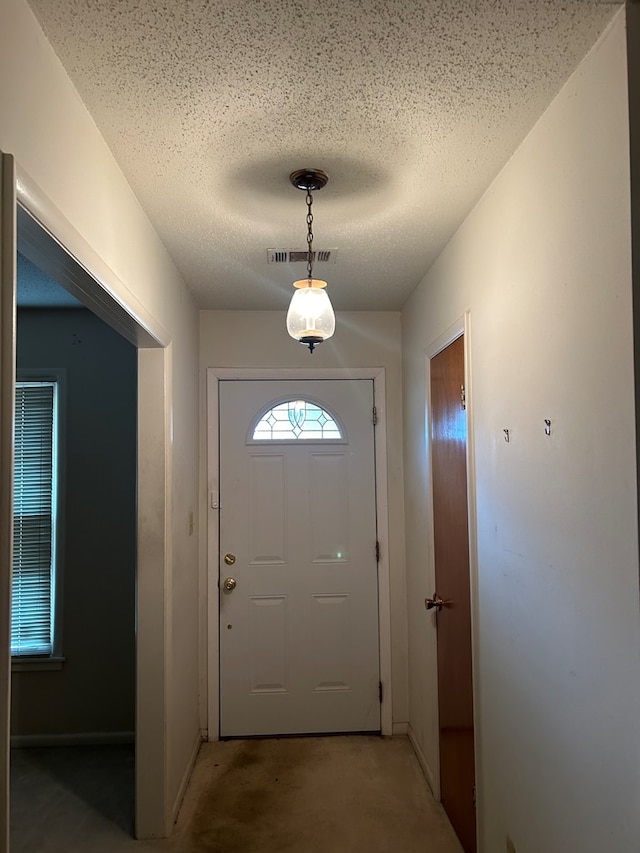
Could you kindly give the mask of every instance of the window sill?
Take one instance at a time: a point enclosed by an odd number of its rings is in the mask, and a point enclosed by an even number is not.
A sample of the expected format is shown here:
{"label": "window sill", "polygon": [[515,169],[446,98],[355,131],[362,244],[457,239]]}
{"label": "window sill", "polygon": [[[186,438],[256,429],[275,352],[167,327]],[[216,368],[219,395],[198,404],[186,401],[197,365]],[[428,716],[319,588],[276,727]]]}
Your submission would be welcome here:
{"label": "window sill", "polygon": [[63,656],[31,657],[12,657],[11,664],[11,671],[14,672],[61,670],[66,659]]}

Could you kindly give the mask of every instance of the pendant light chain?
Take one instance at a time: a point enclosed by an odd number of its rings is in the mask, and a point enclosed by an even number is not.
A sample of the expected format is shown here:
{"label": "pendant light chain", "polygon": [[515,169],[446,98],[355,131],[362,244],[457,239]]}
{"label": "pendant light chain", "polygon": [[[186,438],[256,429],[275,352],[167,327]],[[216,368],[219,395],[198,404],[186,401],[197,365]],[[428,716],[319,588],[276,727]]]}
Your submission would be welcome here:
{"label": "pendant light chain", "polygon": [[313,221],[312,206],[313,200],[311,192],[309,188],[307,188],[306,201],[308,210],[306,219],[308,228],[307,239],[308,246],[307,267],[308,279],[310,283],[312,279],[313,261],[313,236],[312,225]]}
{"label": "pendant light chain", "polygon": [[328,181],[326,173],[318,169],[306,169],[295,170],[288,176],[292,185],[306,194],[307,250],[306,256],[307,278],[301,278],[293,283],[295,290],[288,309],[286,322],[289,335],[307,347],[312,354],[317,345],[333,336],[335,329],[335,316],[331,302],[326,292],[327,282],[312,278],[315,255],[313,247],[313,192],[325,187]]}

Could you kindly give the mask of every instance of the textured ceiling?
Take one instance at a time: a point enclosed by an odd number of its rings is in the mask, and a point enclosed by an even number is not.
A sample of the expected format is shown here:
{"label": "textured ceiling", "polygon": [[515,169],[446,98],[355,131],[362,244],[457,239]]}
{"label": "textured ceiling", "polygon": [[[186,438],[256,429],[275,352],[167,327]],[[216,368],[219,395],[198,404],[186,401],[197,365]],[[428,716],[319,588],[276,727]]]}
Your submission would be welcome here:
{"label": "textured ceiling", "polygon": [[336,309],[399,309],[454,231],[621,5],[610,0],[205,0],[30,0],[30,5],[201,308],[286,309],[292,291],[291,280],[304,276],[304,265],[267,265],[267,249],[305,247],[305,195],[288,184],[288,172],[301,167],[318,167],[329,173],[329,185],[314,196],[316,248],[338,248],[337,263],[316,267],[316,274],[327,279]]}
{"label": "textured ceiling", "polygon": [[67,307],[80,308],[85,307],[74,296],[55,282],[38,267],[28,259],[19,251],[17,255],[17,303],[20,308],[58,308]]}

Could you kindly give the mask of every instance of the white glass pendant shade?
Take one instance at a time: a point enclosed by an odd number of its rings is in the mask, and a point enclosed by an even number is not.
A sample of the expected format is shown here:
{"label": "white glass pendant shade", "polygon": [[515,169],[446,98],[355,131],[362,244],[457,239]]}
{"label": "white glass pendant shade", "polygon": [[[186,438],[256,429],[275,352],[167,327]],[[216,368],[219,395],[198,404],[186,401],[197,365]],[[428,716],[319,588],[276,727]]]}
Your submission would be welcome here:
{"label": "white glass pendant shade", "polygon": [[293,283],[296,290],[292,298],[287,315],[287,330],[290,336],[308,346],[312,352],[314,346],[331,337],[335,330],[335,315],[329,298],[325,290],[326,282],[314,279],[304,279]]}

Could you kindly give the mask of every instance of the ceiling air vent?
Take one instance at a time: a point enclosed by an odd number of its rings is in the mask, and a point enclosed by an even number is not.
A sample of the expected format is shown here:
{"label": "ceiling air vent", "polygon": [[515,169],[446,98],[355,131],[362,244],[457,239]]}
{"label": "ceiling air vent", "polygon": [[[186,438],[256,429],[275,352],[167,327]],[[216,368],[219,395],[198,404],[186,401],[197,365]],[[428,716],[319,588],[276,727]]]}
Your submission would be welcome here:
{"label": "ceiling air vent", "polygon": [[[297,262],[306,263],[308,255],[308,251],[303,249],[296,250],[290,249],[267,249],[268,263],[293,263]],[[314,250],[312,253],[314,263],[335,263],[338,249],[328,249],[326,250]]]}

